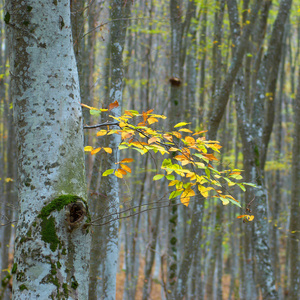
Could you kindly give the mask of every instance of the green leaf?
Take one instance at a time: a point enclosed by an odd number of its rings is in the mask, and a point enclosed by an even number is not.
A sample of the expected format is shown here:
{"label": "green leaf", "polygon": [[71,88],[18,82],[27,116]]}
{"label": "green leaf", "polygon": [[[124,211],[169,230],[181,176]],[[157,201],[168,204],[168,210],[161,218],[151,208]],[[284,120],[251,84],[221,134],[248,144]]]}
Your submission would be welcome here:
{"label": "green leaf", "polygon": [[172,165],[172,163],[171,159],[164,159],[163,164],[162,162],[162,167],[166,167]]}
{"label": "green leaf", "polygon": [[102,175],[103,176],[107,176],[113,173],[114,171],[114,169],[109,169],[105,171]]}
{"label": "green leaf", "polygon": [[165,177],[169,180],[175,180],[175,176],[173,175],[168,175]]}
{"label": "green leaf", "polygon": [[207,167],[205,170],[206,176],[207,174],[208,179],[210,179],[210,171]]}
{"label": "green leaf", "polygon": [[246,185],[256,188],[257,186],[255,184],[251,183],[244,183],[242,184]]}
{"label": "green leaf", "polygon": [[165,176],[162,174],[158,174],[154,176],[153,179],[154,181],[159,180]]}
{"label": "green leaf", "polygon": [[238,202],[228,197],[225,198],[235,205],[241,208],[241,204]]}
{"label": "green leaf", "polygon": [[96,116],[100,116],[101,112],[100,110],[95,110],[91,109],[90,112],[90,114]]}
{"label": "green leaf", "polygon": [[246,190],[244,186],[242,184],[238,183],[237,184],[245,193]]}
{"label": "green leaf", "polygon": [[119,145],[119,150],[127,149],[128,147],[129,146],[123,145]]}
{"label": "green leaf", "polygon": [[169,197],[169,199],[172,199],[180,195],[183,191],[183,189],[179,190],[177,190],[172,192]]}

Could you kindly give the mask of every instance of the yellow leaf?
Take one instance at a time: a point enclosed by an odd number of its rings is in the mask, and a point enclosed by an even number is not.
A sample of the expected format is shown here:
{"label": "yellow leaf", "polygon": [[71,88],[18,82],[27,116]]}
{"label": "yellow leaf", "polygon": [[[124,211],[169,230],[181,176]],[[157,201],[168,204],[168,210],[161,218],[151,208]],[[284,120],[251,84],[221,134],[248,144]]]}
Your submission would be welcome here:
{"label": "yellow leaf", "polygon": [[190,188],[185,190],[184,191],[181,196],[181,203],[185,205],[186,206],[188,206],[190,200],[190,196],[191,197],[195,196],[195,192]]}
{"label": "yellow leaf", "polygon": [[179,123],[177,123],[174,127],[174,128],[179,127],[181,127],[192,123],[181,122]]}
{"label": "yellow leaf", "polygon": [[179,180],[174,180],[170,182],[168,186],[173,186],[177,184],[178,182],[179,184]]}
{"label": "yellow leaf", "polygon": [[5,177],[5,181],[6,183],[14,181],[12,178],[7,177],[6,179]]}
{"label": "yellow leaf", "polygon": [[149,139],[148,142],[150,144],[155,142],[160,141],[159,138],[155,137],[153,137]]}
{"label": "yellow leaf", "polygon": [[120,167],[126,171],[130,173],[132,172],[130,167],[126,166],[128,165],[120,164]]}
{"label": "yellow leaf", "polygon": [[185,198],[181,198],[181,203],[186,206],[188,206],[190,201],[190,197],[183,197]]}
{"label": "yellow leaf", "polygon": [[158,120],[156,118],[152,117],[148,118],[147,120],[149,124],[150,125],[156,122],[158,122]]}
{"label": "yellow leaf", "polygon": [[115,176],[119,178],[123,178],[123,177],[122,173],[118,171],[120,169],[116,170],[114,174],[115,174]]}
{"label": "yellow leaf", "polygon": [[150,116],[158,118],[166,119],[167,117],[163,115],[159,115],[153,114]]}
{"label": "yellow leaf", "polygon": [[101,150],[101,147],[97,148],[91,151],[92,156],[93,155],[97,153]]}
{"label": "yellow leaf", "polygon": [[212,190],[214,188],[210,187],[205,187],[201,185],[198,185],[198,190],[199,190],[203,197],[207,198],[208,196],[208,191]]}
{"label": "yellow leaf", "polygon": [[103,148],[105,151],[106,152],[110,154],[112,153],[112,149],[108,147],[103,147]]}
{"label": "yellow leaf", "polygon": [[221,197],[220,196],[220,201],[221,199],[222,203],[224,206],[229,204],[229,200],[225,198]]}
{"label": "yellow leaf", "polygon": [[103,136],[107,134],[107,130],[101,130],[97,132],[97,136]]}
{"label": "yellow leaf", "polygon": [[188,164],[193,163],[191,161],[186,159],[187,160],[182,160],[181,162],[183,167],[184,166]]}
{"label": "yellow leaf", "polygon": [[194,132],[190,130],[185,128],[183,128],[178,130],[179,131],[191,133]]}
{"label": "yellow leaf", "polygon": [[93,150],[93,147],[91,146],[85,146],[84,148],[84,152],[85,151],[89,152]]}
{"label": "yellow leaf", "polygon": [[179,149],[174,147],[172,147],[168,149],[170,150],[168,151],[179,151]]}

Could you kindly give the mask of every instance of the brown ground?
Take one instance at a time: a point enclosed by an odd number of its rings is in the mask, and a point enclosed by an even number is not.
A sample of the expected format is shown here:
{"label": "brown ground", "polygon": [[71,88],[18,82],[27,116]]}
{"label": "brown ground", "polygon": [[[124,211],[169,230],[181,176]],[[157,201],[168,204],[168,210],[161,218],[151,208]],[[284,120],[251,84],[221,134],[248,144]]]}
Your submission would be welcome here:
{"label": "brown ground", "polygon": [[[123,265],[124,254],[122,253],[121,252],[120,261],[120,270],[117,274],[117,283],[116,300],[123,300],[124,285],[125,279],[125,271],[121,269]],[[136,295],[135,299],[131,299],[134,300],[141,300],[142,298],[143,290],[144,268],[145,263],[143,259],[140,259],[141,262],[139,270],[139,276]],[[160,300],[161,298],[161,286],[159,283],[153,282],[152,284],[152,288],[150,298],[147,300]],[[223,277],[223,299],[228,299],[229,294],[230,282],[230,277],[227,273]]]}

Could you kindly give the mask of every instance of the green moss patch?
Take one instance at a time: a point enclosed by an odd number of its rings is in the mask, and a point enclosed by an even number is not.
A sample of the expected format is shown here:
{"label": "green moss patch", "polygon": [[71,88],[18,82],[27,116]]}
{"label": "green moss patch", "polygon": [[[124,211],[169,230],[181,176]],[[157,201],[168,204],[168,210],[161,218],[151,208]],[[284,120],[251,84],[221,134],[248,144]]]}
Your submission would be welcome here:
{"label": "green moss patch", "polygon": [[56,233],[55,225],[55,221],[54,217],[51,217],[47,219],[46,218],[44,219],[43,220],[41,224],[41,230],[42,240],[45,242],[50,244],[50,248],[53,252],[57,249],[59,242],[60,242]]}
{"label": "green moss patch", "polygon": [[81,199],[77,196],[73,195],[62,195],[52,201],[41,210],[41,212],[38,217],[41,218],[47,218],[54,210],[59,211],[67,205],[71,203],[73,203]]}
{"label": "green moss patch", "polygon": [[27,285],[21,284],[23,285],[20,285],[19,289],[22,291],[27,290],[29,289],[25,286]]}
{"label": "green moss patch", "polygon": [[17,270],[17,263],[14,263],[11,271],[12,274],[15,274]]}

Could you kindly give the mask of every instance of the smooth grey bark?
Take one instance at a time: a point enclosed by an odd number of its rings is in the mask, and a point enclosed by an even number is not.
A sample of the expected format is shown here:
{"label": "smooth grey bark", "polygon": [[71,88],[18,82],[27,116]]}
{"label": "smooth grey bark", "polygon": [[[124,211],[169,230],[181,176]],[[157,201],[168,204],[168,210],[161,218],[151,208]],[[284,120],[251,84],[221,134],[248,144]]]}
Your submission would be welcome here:
{"label": "smooth grey bark", "polygon": [[161,215],[161,209],[156,210],[156,215],[153,224],[150,229],[151,231],[150,238],[150,242],[147,250],[146,261],[145,269],[144,273],[145,275],[144,279],[143,294],[143,298],[141,299],[145,300],[149,299],[151,290],[151,277],[152,269],[154,264],[156,251],[156,245],[158,240],[159,228],[159,222]]}
{"label": "smooth grey bark", "polygon": [[200,104],[199,111],[199,118],[200,118],[199,122],[201,123],[201,120],[203,123],[204,115],[204,109],[205,89],[205,83],[206,63],[206,53],[207,53],[206,49],[207,23],[207,11],[208,9],[207,4],[207,0],[205,0],[203,4],[203,11],[201,23],[200,44],[202,55],[200,71],[200,95],[199,106]]}
{"label": "smooth grey bark", "polygon": [[[118,235],[119,221],[113,216],[105,217],[105,215],[110,215],[118,212],[119,206],[119,185],[118,178],[111,174],[110,176],[102,177],[100,181],[100,187],[95,197],[92,198],[94,202],[92,205],[95,209],[94,217],[99,220],[98,225],[94,227],[92,238],[90,276],[89,299],[115,299],[116,289],[116,276],[119,252],[118,245]],[[123,61],[122,56],[125,42],[127,18],[129,14],[130,3],[129,2],[124,6],[124,0],[110,0],[110,16],[112,20],[110,30],[110,81],[108,98],[104,102],[105,108],[111,103],[118,101],[119,106],[109,113],[114,116],[120,116],[121,112],[123,95]],[[101,161],[102,172],[108,169],[115,168],[115,162],[119,161],[119,152],[118,147],[122,138],[118,135],[111,135],[101,139],[102,145],[112,148],[112,154],[101,152]],[[108,223],[108,224],[101,225],[101,223]]]}
{"label": "smooth grey bark", "polygon": [[[179,122],[183,111],[182,95],[183,75],[183,68],[185,60],[187,43],[187,33],[188,33],[192,16],[195,9],[195,1],[189,1],[187,6],[185,19],[183,19],[182,12],[182,7],[183,3],[182,0],[171,0],[169,8],[170,8],[171,36],[171,55],[170,66],[171,78],[169,79],[170,83],[170,110],[169,127],[171,131],[174,125]],[[172,200],[169,211],[168,240],[168,280],[167,282],[168,288],[172,293],[166,297],[170,298],[174,297],[176,281],[178,270],[178,245],[177,241],[178,223],[178,208],[175,204],[175,200]]]}
{"label": "smooth grey bark", "polygon": [[292,165],[292,190],[291,197],[290,220],[289,233],[290,255],[290,271],[289,294],[288,299],[292,300],[299,297],[300,291],[300,250],[299,246],[300,234],[300,224],[299,220],[300,212],[300,208],[299,204],[300,194],[299,188],[300,184],[300,117],[299,119],[300,111],[300,70],[298,73],[298,89],[297,96],[294,103],[294,133]]}
{"label": "smooth grey bark", "polygon": [[235,53],[232,59],[231,64],[218,92],[215,96],[213,110],[210,118],[208,122],[208,134],[207,138],[211,140],[215,140],[216,138],[217,132],[227,104],[231,90],[242,61],[245,52],[248,39],[252,30],[253,26],[252,26],[256,19],[261,5],[261,0],[256,0],[253,7],[252,6],[251,13],[249,19],[249,24],[244,27],[242,34],[237,40]]}
{"label": "smooth grey bark", "polygon": [[87,204],[83,144],[83,130],[78,77],[70,24],[70,3],[66,0],[49,2],[33,0],[27,1],[11,0],[6,3],[6,21],[10,43],[11,93],[13,99],[15,124],[18,147],[18,182],[19,214],[15,244],[15,253],[13,269],[13,299],[55,298],[78,299],[88,299],[88,270],[90,241],[89,216]]}

